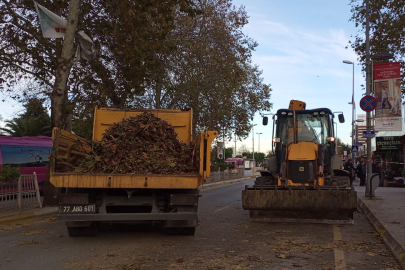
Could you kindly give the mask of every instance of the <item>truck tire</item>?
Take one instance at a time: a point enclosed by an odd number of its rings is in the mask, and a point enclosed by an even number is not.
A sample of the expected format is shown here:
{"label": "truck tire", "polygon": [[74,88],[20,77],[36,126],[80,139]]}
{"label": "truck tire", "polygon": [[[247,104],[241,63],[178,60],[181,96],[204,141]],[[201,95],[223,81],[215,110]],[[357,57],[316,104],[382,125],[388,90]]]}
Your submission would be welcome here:
{"label": "truck tire", "polygon": [[94,221],[91,226],[87,227],[67,227],[69,237],[82,237],[84,236],[87,237],[92,237],[97,235],[98,233],[98,228],[96,223]]}
{"label": "truck tire", "polygon": [[82,227],[67,227],[68,235],[71,237],[81,237],[82,235]]}
{"label": "truck tire", "polygon": [[82,228],[83,234],[83,236],[90,237],[92,237],[97,236],[98,232],[98,228],[97,223],[93,222],[91,226],[89,227],[84,227]]}
{"label": "truck tire", "polygon": [[179,235],[181,232],[181,228],[177,227],[168,227],[164,228],[164,233],[167,235]]}
{"label": "truck tire", "polygon": [[193,236],[195,235],[196,227],[185,227],[181,229],[181,234],[184,235]]}

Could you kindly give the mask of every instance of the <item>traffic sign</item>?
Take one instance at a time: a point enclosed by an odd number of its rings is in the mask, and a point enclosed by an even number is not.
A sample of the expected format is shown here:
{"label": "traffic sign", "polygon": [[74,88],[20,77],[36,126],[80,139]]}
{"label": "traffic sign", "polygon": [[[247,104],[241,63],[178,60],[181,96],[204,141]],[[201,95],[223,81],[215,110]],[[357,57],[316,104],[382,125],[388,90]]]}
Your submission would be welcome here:
{"label": "traffic sign", "polygon": [[355,144],[355,145],[360,146],[364,145],[363,144],[362,142],[358,142],[356,143]]}
{"label": "traffic sign", "polygon": [[368,95],[366,96],[364,96],[360,101],[360,106],[363,111],[370,112],[376,109],[377,105],[377,101],[375,97]]}
{"label": "traffic sign", "polygon": [[352,147],[352,151],[353,153],[357,153],[358,151],[358,146],[354,145]]}
{"label": "traffic sign", "polygon": [[369,130],[371,131],[363,131],[363,137],[369,138],[367,137],[371,138],[375,137],[375,131],[373,130]]}

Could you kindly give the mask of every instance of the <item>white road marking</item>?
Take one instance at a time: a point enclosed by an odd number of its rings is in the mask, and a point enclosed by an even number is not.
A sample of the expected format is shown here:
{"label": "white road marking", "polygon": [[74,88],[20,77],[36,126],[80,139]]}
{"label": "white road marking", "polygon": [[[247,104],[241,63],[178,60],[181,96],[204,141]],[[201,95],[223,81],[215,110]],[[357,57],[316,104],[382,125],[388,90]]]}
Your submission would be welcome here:
{"label": "white road marking", "polygon": [[342,239],[340,227],[339,227],[336,225],[334,225],[333,228],[334,241],[341,241]]}
{"label": "white road marking", "polygon": [[[345,260],[344,253],[343,251],[338,249],[334,249],[335,268],[335,270],[346,270],[346,264]],[[340,227],[336,226],[338,225],[333,225],[333,230],[334,240],[335,242],[340,241],[342,241],[342,237]]]}
{"label": "white road marking", "polygon": [[221,208],[214,211],[213,212],[213,213],[217,213],[218,212],[226,209],[230,207],[232,205],[228,205],[226,206]]}

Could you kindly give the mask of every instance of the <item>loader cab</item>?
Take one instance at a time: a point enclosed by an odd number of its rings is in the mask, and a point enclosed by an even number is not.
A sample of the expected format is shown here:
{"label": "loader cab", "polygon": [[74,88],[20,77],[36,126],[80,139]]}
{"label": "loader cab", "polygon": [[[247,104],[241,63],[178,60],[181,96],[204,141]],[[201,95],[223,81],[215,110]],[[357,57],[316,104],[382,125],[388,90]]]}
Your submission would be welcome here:
{"label": "loader cab", "polygon": [[275,131],[275,137],[279,139],[280,142],[275,145],[283,144],[287,146],[292,143],[298,143],[302,141],[312,142],[316,144],[326,144],[334,140],[333,133],[333,113],[328,109],[323,109],[305,110],[295,111],[282,109],[277,112],[277,122],[274,123]]}
{"label": "loader cab", "polygon": [[322,148],[325,164],[329,164],[329,160],[335,153],[335,142],[333,126],[333,114],[329,109],[323,108],[318,109],[308,110],[299,110],[281,109],[277,111],[276,117],[277,121],[273,121],[273,147],[275,147],[275,151],[278,163],[280,163],[282,158],[281,154],[283,148],[287,148],[292,144],[298,144],[301,142],[310,142],[317,146],[322,144]]}

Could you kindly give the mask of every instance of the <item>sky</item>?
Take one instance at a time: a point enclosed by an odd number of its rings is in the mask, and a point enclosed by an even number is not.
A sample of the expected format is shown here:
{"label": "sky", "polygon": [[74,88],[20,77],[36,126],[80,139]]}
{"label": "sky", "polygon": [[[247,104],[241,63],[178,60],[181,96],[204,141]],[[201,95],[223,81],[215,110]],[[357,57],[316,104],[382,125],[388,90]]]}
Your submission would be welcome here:
{"label": "sky", "polygon": [[[353,22],[348,21],[351,16],[349,0],[330,1],[316,0],[233,0],[234,5],[238,7],[244,5],[249,17],[249,23],[243,28],[243,32],[251,38],[257,41],[259,45],[253,53],[253,63],[258,65],[263,72],[264,83],[269,84],[273,90],[270,101],[273,105],[273,109],[267,113],[274,113],[281,108],[287,108],[291,99],[301,100],[307,103],[307,109],[323,107],[330,108],[332,112],[343,111],[346,120],[344,124],[338,123],[338,137],[345,143],[351,143],[352,105],[347,103],[351,101],[352,91],[352,83],[354,78],[354,96],[357,109],[356,113],[363,113],[358,104],[365,91],[361,86],[366,81],[356,60],[357,56],[348,44],[357,31]],[[254,143],[255,151],[268,152],[271,148],[272,123],[263,127],[261,116],[257,112],[252,123],[258,125],[254,127]],[[10,119],[22,111],[21,106],[8,97],[0,93],[0,115],[5,119]],[[238,149],[243,145],[251,150],[253,146],[252,131],[248,138],[242,141],[237,141],[236,145]],[[354,62],[354,77],[353,75],[353,65],[343,63],[343,59]],[[226,147],[235,147],[235,142],[227,142]]]}
{"label": "sky", "polygon": [[[249,22],[243,29],[244,34],[257,41],[259,45],[253,53],[252,62],[258,65],[263,72],[264,83],[271,85],[272,91],[270,102],[274,104],[272,110],[264,113],[276,113],[279,108],[287,108],[291,99],[305,101],[307,109],[328,108],[333,112],[342,111],[345,117],[345,123],[337,123],[337,137],[347,144],[351,144],[352,105],[347,103],[351,102],[354,81],[354,97],[356,109],[355,115],[364,113],[359,106],[359,101],[366,92],[361,85],[365,83],[365,78],[357,61],[357,56],[349,44],[358,31],[353,22],[349,21],[351,16],[349,0],[330,1],[320,0],[233,0],[235,7],[244,6],[249,18]],[[254,143],[252,138],[252,131],[247,139],[236,143],[237,150],[244,144],[251,151],[254,145],[255,151],[267,152],[271,150],[272,120],[268,126],[262,126],[262,118],[257,112],[252,123],[258,125],[254,127]],[[235,147],[234,141],[226,143],[226,147]],[[344,64],[343,60],[350,60],[354,65]]]}

